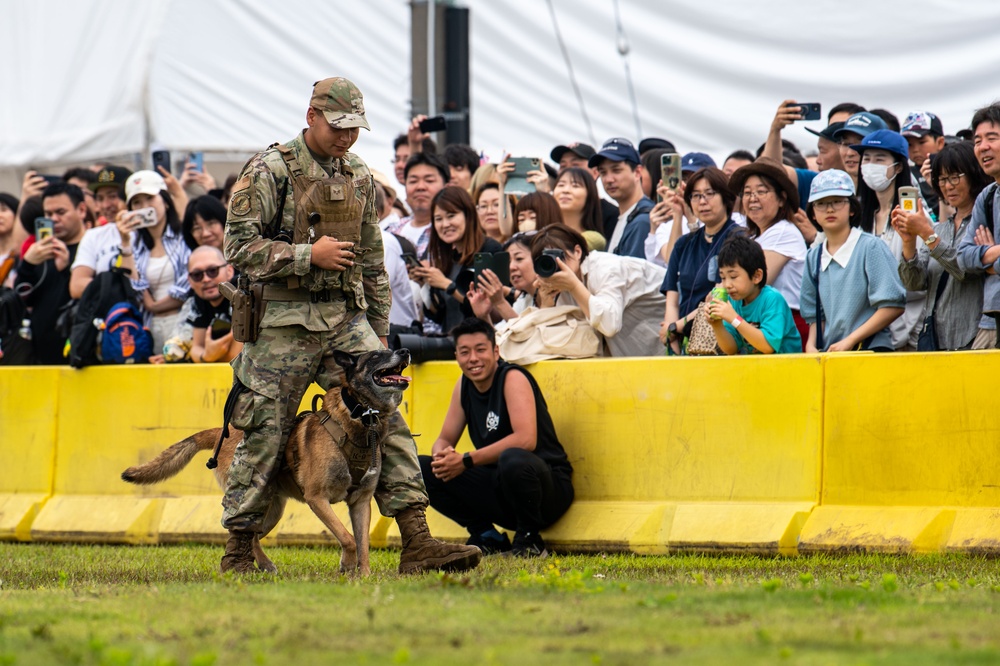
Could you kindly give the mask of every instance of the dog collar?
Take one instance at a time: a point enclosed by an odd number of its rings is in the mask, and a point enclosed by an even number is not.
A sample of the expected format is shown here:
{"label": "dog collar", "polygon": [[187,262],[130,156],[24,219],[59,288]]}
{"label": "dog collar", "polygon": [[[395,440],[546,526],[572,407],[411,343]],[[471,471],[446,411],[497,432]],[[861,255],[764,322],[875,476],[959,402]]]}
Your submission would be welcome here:
{"label": "dog collar", "polygon": [[346,406],[350,411],[351,419],[359,419],[365,426],[370,427],[378,423],[380,411],[364,406],[346,391],[346,387],[341,387],[341,396]]}

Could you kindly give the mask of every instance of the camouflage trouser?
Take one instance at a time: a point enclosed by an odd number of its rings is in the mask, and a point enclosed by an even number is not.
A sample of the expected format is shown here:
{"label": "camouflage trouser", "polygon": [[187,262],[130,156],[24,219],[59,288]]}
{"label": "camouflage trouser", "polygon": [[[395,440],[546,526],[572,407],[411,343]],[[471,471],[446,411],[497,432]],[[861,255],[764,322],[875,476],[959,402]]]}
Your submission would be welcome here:
{"label": "camouflage trouser", "polygon": [[[343,324],[325,332],[311,332],[300,326],[289,326],[261,329],[257,342],[246,344],[240,356],[233,361],[235,375],[250,389],[238,398],[231,425],[244,431],[244,437],[236,449],[223,501],[223,525],[226,529],[260,531],[261,522],[273,498],[275,473],[281,468],[285,445],[303,395],[313,380],[325,390],[342,384],[343,372],[333,359],[334,349],[358,353],[380,348],[381,344],[362,313],[348,313]],[[383,515],[391,516],[408,507],[426,507],[428,500],[418,461],[416,446],[404,420],[398,411],[393,415],[384,445],[382,467],[375,498]]]}

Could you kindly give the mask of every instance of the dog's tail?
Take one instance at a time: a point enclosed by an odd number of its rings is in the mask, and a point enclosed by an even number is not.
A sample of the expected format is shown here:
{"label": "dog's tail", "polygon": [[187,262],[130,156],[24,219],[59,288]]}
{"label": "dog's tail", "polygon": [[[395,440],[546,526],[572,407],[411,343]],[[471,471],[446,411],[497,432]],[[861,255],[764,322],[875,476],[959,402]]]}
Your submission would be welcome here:
{"label": "dog's tail", "polygon": [[217,428],[200,432],[185,439],[169,447],[152,460],[146,463],[126,469],[121,476],[123,480],[132,483],[143,485],[153,484],[169,478],[180,472],[191,460],[198,451],[214,449],[222,429]]}

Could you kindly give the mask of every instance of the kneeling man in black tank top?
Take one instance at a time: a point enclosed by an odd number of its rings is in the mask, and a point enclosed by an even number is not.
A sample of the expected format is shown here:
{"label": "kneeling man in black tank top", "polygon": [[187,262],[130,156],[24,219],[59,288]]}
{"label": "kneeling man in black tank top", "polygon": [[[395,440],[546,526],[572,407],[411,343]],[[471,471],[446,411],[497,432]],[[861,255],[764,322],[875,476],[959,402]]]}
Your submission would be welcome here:
{"label": "kneeling man in black tank top", "polygon": [[[532,375],[522,367],[501,361],[492,325],[471,317],[452,330],[457,361],[464,375],[455,388],[440,436],[434,443],[431,456],[420,456],[420,463],[432,507],[468,529],[471,536],[467,543],[479,546],[485,553],[511,551],[516,555],[531,557],[547,555],[545,544],[538,531],[554,523],[566,512],[574,497],[571,466],[556,433],[543,396]],[[475,450],[461,454],[454,449],[467,425]],[[494,525],[516,531],[513,544]]]}

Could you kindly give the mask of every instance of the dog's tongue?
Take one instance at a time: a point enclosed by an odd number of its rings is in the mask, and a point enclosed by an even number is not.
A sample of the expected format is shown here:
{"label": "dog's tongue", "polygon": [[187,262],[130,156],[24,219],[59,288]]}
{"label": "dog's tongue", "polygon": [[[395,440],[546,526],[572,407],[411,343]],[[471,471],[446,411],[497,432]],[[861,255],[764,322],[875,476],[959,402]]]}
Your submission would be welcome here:
{"label": "dog's tongue", "polygon": [[389,375],[384,377],[385,379],[397,382],[409,383],[412,379],[412,378],[400,375]]}

